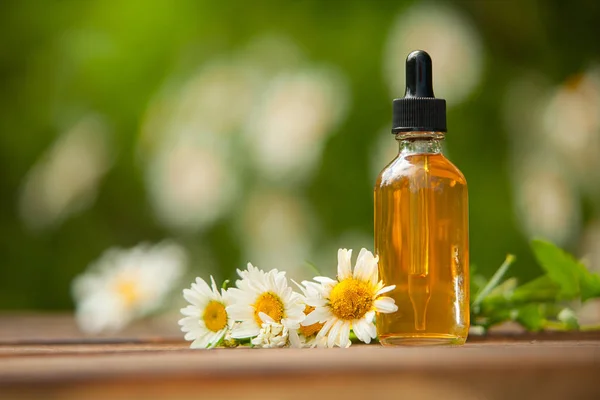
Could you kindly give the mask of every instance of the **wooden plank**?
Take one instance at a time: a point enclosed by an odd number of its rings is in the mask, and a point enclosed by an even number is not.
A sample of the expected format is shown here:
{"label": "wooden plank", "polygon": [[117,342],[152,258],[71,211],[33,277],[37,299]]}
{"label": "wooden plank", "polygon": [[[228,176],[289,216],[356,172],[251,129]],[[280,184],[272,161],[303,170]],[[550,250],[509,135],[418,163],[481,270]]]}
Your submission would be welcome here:
{"label": "wooden plank", "polygon": [[118,335],[94,337],[80,334],[71,315],[0,315],[0,398],[84,398],[88,399],[119,398],[221,398],[226,397],[296,399],[331,397],[349,399],[379,396],[426,399],[478,399],[533,398],[560,399],[565,398],[600,399],[600,332],[521,334],[511,330],[484,337],[471,337],[466,346],[445,348],[384,348],[378,345],[358,345],[348,349],[277,349],[269,350],[243,349],[190,350],[176,326],[177,316],[134,325]]}
{"label": "wooden plank", "polygon": [[182,334],[177,323],[178,319],[182,317],[178,314],[170,314],[156,318],[138,322],[129,326],[121,332],[98,335],[87,335],[79,330],[72,314],[62,313],[49,313],[45,314],[35,313],[24,313],[20,312],[0,314],[0,344],[38,344],[42,343],[53,344],[86,343],[96,343],[100,342],[109,343],[159,341],[164,339],[169,340],[182,340]]}
{"label": "wooden plank", "polygon": [[516,343],[465,346],[461,348],[383,348],[379,346],[355,346],[349,349],[309,350],[280,349],[268,350],[238,349],[219,349],[211,351],[177,350],[164,350],[102,354],[61,355],[29,357],[4,357],[0,366],[0,387],[4,393],[18,393],[34,397],[41,394],[68,398],[80,396],[85,392],[87,398],[100,398],[109,395],[138,396],[165,394],[165,398],[172,397],[184,398],[203,393],[209,397],[218,395],[254,397],[262,396],[269,391],[286,395],[275,398],[305,398],[308,392],[353,398],[366,393],[364,389],[381,390],[415,395],[419,398],[464,398],[575,398],[582,399],[600,397],[600,387],[597,382],[600,365],[600,347],[597,342],[541,342],[536,344]]}

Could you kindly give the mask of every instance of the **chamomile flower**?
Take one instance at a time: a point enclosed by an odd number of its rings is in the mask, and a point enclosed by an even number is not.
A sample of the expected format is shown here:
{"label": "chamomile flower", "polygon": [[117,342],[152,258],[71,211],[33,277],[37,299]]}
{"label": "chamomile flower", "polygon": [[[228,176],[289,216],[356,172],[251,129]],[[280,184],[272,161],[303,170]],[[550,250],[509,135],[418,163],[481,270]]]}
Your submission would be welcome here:
{"label": "chamomile flower", "polygon": [[153,246],[143,244],[130,249],[110,249],[103,254],[100,259],[91,265],[85,273],[75,278],[72,286],[76,307],[76,320],[81,330],[88,333],[99,333],[105,331],[118,331],[134,320],[149,315],[165,305],[165,301],[184,271],[186,260],[186,255],[180,246],[170,243],[163,243]]}
{"label": "chamomile flower", "polygon": [[[324,340],[317,340],[317,335],[323,326],[325,324],[318,322],[305,326],[302,323],[298,329],[291,329],[289,333],[289,340],[291,347],[299,348],[310,347],[326,347],[328,341]],[[320,298],[320,293],[319,284],[312,282],[304,282],[305,286],[302,286],[293,281],[303,293],[305,299],[307,298]],[[315,310],[315,307],[308,305],[305,300],[304,314],[308,315]]]}
{"label": "chamomile flower", "polygon": [[181,309],[181,313],[185,316],[179,322],[181,329],[185,334],[185,340],[192,341],[190,348],[212,348],[216,346],[227,333],[232,323],[226,310],[228,303],[227,291],[224,288],[219,291],[212,276],[211,277],[211,287],[202,279],[198,277],[192,285],[190,289],[184,289],[183,296],[191,304]]}
{"label": "chamomile flower", "polygon": [[237,288],[229,288],[230,304],[226,310],[233,320],[240,323],[234,325],[232,329],[232,337],[237,339],[254,337],[259,335],[264,323],[269,321],[263,320],[264,316],[268,316],[270,319],[288,329],[298,329],[305,316],[304,311],[304,300],[300,294],[294,292],[288,285],[285,273],[274,269],[268,272],[264,272],[248,263],[247,270],[243,271],[238,270],[238,274],[242,279],[236,282]]}
{"label": "chamomile flower", "polygon": [[288,328],[280,323],[275,322],[271,317],[261,312],[258,316],[264,321],[258,335],[251,340],[252,345],[259,348],[277,348],[289,346],[289,332]]}
{"label": "chamomile flower", "polygon": [[395,312],[398,308],[392,298],[381,295],[395,289],[395,285],[386,286],[378,279],[378,257],[374,257],[371,252],[363,248],[359,253],[354,271],[351,265],[351,250],[339,249],[338,254],[338,275],[336,280],[325,277],[318,277],[314,278],[320,285],[304,281],[304,286],[318,289],[318,294],[307,297],[306,304],[315,308],[301,324],[305,326],[310,326],[316,323],[324,324],[317,335],[317,341],[327,337],[327,346],[332,347],[336,345],[347,348],[351,343],[349,339],[350,330],[353,330],[359,340],[368,343],[377,336],[373,321],[376,312],[385,313]]}

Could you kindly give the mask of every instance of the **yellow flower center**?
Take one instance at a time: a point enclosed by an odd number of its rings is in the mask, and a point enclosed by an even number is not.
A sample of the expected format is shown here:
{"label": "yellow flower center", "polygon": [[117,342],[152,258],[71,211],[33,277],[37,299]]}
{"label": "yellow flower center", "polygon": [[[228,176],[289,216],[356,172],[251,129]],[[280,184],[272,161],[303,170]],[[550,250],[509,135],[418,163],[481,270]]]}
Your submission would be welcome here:
{"label": "yellow flower center", "polygon": [[119,279],[116,284],[116,291],[123,301],[126,307],[130,308],[138,301],[141,296],[135,281],[130,279]]}
{"label": "yellow flower center", "polygon": [[228,316],[224,305],[216,300],[211,300],[206,307],[203,314],[202,318],[208,330],[215,332],[219,331],[226,327],[227,323],[227,318]]}
{"label": "yellow flower center", "polygon": [[284,307],[283,302],[279,296],[274,293],[270,292],[265,292],[260,295],[253,306],[255,310],[254,315],[255,320],[258,325],[262,325],[263,322],[260,317],[258,313],[262,312],[266,314],[272,318],[275,322],[280,323],[284,315]]}
{"label": "yellow flower center", "polygon": [[[305,338],[309,338],[315,335],[320,331],[324,324],[322,323],[318,323],[318,322],[311,325],[305,326],[301,325],[299,331]],[[307,315],[311,313],[315,308],[315,307],[310,306],[306,305],[305,307],[304,314]]]}
{"label": "yellow flower center", "polygon": [[344,320],[352,320],[362,318],[366,313],[372,309],[373,303],[374,292],[368,282],[352,278],[348,278],[336,284],[331,290],[329,299],[332,313],[338,318]]}

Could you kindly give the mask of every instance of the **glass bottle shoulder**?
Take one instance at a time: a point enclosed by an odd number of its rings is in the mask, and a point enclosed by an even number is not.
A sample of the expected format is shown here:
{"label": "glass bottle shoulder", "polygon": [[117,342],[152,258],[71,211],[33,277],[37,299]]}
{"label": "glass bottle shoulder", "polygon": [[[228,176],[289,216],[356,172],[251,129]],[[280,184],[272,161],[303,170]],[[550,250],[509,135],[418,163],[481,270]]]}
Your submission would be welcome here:
{"label": "glass bottle shoulder", "polygon": [[426,174],[431,177],[450,181],[452,186],[457,185],[466,186],[467,184],[465,177],[459,169],[441,153],[429,154],[414,154],[404,155],[401,153],[381,171],[376,182],[375,188],[397,185],[408,179],[417,175]]}

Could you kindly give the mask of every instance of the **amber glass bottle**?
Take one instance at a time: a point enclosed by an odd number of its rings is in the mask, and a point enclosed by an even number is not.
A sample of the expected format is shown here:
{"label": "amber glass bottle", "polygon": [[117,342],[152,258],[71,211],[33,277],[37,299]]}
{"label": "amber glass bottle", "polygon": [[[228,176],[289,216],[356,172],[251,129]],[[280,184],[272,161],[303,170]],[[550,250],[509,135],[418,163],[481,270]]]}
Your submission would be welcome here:
{"label": "amber glass bottle", "polygon": [[468,201],[466,180],[463,175],[442,153],[442,143],[446,131],[445,100],[433,97],[431,58],[424,51],[415,51],[407,57],[407,90],[404,98],[394,100],[394,121],[392,131],[399,143],[399,154],[379,175],[374,189],[375,249],[379,257],[379,275],[386,285],[396,285],[396,289],[390,293],[399,308],[396,313],[377,315],[377,331],[382,345],[464,344],[469,328],[469,286]]}

